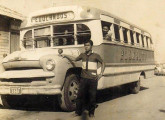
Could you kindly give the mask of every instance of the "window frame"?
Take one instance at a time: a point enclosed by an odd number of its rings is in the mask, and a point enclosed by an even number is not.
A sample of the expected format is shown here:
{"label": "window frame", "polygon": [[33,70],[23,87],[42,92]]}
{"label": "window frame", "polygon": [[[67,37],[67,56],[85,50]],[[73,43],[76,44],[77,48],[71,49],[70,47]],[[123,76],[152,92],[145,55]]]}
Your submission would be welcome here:
{"label": "window frame", "polygon": [[[77,42],[79,42],[78,37],[78,35],[82,35],[82,34],[89,35],[90,35],[90,38],[87,39],[91,39],[92,34],[90,33],[92,33],[89,27],[86,25],[82,23],[77,23],[75,24],[76,28],[76,34],[75,38],[76,36],[77,45],[81,45],[84,43],[80,44]],[[79,24],[84,25],[89,29],[85,31],[88,31],[87,32],[89,31],[89,33],[81,33],[78,34],[79,31],[78,30],[78,25],[81,25]],[[80,31],[80,32],[84,32],[84,31]]]}
{"label": "window frame", "polygon": [[[22,44],[25,49],[32,49],[33,47],[34,42],[32,41],[34,40],[33,37],[33,31],[34,30],[30,29],[26,31],[23,36]],[[26,33],[29,33],[27,32],[31,32],[31,37],[27,38],[25,38]],[[26,41],[29,41],[33,43],[31,45],[27,45],[26,47]],[[27,48],[27,46],[32,46],[29,48]]]}
{"label": "window frame", "polygon": [[126,44],[127,44],[129,43],[128,36],[129,38],[128,34],[128,30],[130,30],[124,27],[122,27],[123,38],[123,42]]}
{"label": "window frame", "polygon": [[135,45],[134,36],[134,31],[130,30],[130,37],[131,45]]}
{"label": "window frame", "polygon": [[[114,41],[114,24],[112,22],[104,21],[106,20],[101,20],[101,26],[102,36],[103,40],[112,41]],[[105,27],[106,25],[109,29],[107,33],[105,36],[103,32],[103,27]],[[106,39],[106,36],[107,34],[108,39]],[[109,33],[108,34],[108,32],[109,32]],[[109,37],[109,35],[110,35],[110,36]]]}

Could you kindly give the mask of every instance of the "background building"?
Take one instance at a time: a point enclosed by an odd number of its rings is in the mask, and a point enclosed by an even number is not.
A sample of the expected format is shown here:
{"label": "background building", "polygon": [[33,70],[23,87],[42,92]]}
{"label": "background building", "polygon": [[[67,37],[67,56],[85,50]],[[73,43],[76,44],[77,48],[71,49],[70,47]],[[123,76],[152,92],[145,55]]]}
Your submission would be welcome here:
{"label": "background building", "polygon": [[15,11],[12,10],[8,8],[1,6],[0,7],[0,62],[3,58],[3,55],[6,54],[12,53],[13,52],[19,50],[20,42],[19,38],[20,34],[20,31],[19,31],[21,23],[24,17],[20,14]]}

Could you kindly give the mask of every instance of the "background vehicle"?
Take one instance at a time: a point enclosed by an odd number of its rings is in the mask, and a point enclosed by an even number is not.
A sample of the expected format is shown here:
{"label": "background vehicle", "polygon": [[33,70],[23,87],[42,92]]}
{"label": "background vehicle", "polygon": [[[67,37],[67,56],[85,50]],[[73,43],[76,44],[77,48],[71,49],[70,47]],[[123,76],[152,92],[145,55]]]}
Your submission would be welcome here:
{"label": "background vehicle", "polygon": [[165,75],[165,64],[163,63],[159,64],[157,64],[155,68],[155,75]]}
{"label": "background vehicle", "polygon": [[[101,55],[106,65],[106,67],[103,76],[99,81],[98,86],[98,90],[104,89],[121,85],[126,85],[130,89],[132,93],[138,93],[140,89],[140,81],[141,79],[150,77],[154,75],[154,56],[153,43],[150,34],[144,30],[130,23],[107,12],[93,8],[80,6],[63,6],[61,7],[56,7],[32,13],[28,18],[25,26],[22,27],[21,32],[21,51],[14,52],[3,60],[0,70],[0,93],[4,106],[14,107],[17,104],[12,104],[19,96],[28,95],[54,95],[58,96],[58,102],[63,110],[70,111],[75,110],[75,100],[76,100],[81,70],[81,61],[77,62],[73,62],[67,58],[63,58],[60,54],[63,50],[63,54],[69,55],[72,57],[77,57],[80,53],[84,52],[84,40],[88,39],[92,39],[94,43],[93,51]],[[103,26],[108,26],[111,31],[111,39],[106,39],[103,33]],[[100,66],[98,63],[98,74],[100,71]]]}

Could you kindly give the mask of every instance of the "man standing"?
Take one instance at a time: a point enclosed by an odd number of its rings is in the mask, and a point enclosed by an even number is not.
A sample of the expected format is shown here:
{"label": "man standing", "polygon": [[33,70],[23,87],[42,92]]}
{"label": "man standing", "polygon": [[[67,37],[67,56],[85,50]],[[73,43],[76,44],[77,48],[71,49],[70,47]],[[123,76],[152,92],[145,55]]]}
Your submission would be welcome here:
{"label": "man standing", "polygon": [[[88,109],[90,118],[91,117],[94,117],[94,114],[96,106],[96,96],[98,81],[101,77],[103,74],[105,67],[105,65],[103,61],[100,56],[92,51],[93,41],[89,40],[87,42],[86,40],[84,44],[85,52],[86,53],[82,53],[73,61],[77,61],[82,60],[82,69],[80,83],[80,87],[79,87],[77,99],[76,104],[76,109],[75,113],[80,116],[85,109],[87,109]],[[98,62],[101,63],[101,72],[99,75],[97,72],[97,68]],[[86,107],[87,105],[87,108]]]}

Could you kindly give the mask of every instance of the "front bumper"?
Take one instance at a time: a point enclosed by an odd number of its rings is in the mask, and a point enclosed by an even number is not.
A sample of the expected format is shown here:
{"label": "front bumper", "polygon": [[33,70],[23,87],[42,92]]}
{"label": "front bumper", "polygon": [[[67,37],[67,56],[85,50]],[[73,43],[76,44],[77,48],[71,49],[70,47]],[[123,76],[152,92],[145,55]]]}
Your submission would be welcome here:
{"label": "front bumper", "polygon": [[52,95],[61,94],[61,86],[59,85],[55,85],[53,86],[0,86],[0,95]]}

